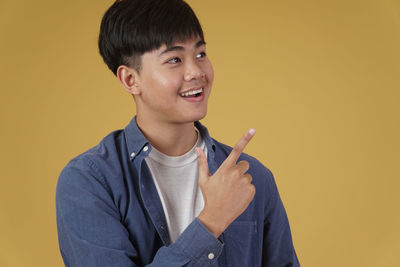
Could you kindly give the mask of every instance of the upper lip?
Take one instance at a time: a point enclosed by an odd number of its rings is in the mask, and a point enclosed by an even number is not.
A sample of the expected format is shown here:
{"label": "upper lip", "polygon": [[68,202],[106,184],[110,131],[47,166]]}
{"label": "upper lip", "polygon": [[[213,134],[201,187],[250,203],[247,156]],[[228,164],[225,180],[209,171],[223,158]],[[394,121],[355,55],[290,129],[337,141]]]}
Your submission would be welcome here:
{"label": "upper lip", "polygon": [[197,90],[203,88],[204,91],[205,86],[197,86],[199,87],[194,87],[183,91],[179,92],[179,94],[183,94],[191,91]]}

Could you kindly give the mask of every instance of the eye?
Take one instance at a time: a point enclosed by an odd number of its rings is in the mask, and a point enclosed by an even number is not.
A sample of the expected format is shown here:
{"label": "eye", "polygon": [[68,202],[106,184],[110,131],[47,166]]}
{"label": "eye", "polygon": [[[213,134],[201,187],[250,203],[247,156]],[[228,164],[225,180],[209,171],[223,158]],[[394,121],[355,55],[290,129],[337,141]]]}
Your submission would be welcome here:
{"label": "eye", "polygon": [[167,63],[174,64],[181,62],[181,59],[179,57],[175,57],[170,59],[167,61]]}
{"label": "eye", "polygon": [[206,57],[206,53],[205,52],[201,52],[195,56],[197,57],[195,58],[202,58]]}

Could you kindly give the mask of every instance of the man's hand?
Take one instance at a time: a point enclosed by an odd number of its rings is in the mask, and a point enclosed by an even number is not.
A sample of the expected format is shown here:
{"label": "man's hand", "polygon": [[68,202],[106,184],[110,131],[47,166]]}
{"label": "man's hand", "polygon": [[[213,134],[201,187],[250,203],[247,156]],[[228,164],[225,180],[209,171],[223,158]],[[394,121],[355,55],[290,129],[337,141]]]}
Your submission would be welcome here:
{"label": "man's hand", "polygon": [[245,210],[253,199],[255,194],[255,187],[251,183],[252,179],[251,175],[246,173],[249,168],[249,163],[245,161],[236,162],[244,149],[256,132],[254,129],[249,129],[243,136],[235,146],[230,154],[221,165],[217,171],[211,176],[209,171],[207,159],[202,149],[196,147],[196,152],[198,156],[199,184],[202,191],[205,204],[204,208],[199,215],[198,218],[209,230],[215,237],[219,237],[224,230]]}

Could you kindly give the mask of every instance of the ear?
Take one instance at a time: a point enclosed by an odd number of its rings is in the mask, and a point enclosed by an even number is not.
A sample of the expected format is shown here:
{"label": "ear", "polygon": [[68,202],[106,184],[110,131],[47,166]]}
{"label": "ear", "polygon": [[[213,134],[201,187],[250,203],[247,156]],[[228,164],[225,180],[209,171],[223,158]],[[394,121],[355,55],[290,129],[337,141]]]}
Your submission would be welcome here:
{"label": "ear", "polygon": [[127,92],[133,95],[139,95],[141,94],[141,90],[138,84],[139,79],[139,75],[136,70],[127,66],[123,65],[122,65],[118,67],[117,72],[117,76],[119,80]]}

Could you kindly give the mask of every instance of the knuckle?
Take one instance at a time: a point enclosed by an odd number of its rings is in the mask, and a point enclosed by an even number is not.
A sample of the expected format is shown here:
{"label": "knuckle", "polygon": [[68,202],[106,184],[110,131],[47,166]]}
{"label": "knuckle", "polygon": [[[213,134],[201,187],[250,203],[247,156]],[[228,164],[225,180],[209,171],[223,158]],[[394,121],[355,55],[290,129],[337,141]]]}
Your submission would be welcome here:
{"label": "knuckle", "polygon": [[246,143],[246,146],[248,142],[249,143],[252,138],[252,136],[248,131],[245,135],[244,139]]}
{"label": "knuckle", "polygon": [[248,165],[248,162],[244,160],[240,161],[236,164],[239,165],[244,166]]}
{"label": "knuckle", "polygon": [[250,184],[252,181],[252,176],[250,174],[246,174],[246,175],[248,179]]}
{"label": "knuckle", "polygon": [[242,161],[243,163],[242,162],[243,166],[247,169],[245,170],[248,170],[250,166],[248,161],[244,161],[246,160]]}
{"label": "knuckle", "polygon": [[245,187],[250,184],[248,177],[245,175],[244,174],[240,180],[241,185]]}
{"label": "knuckle", "polygon": [[249,190],[251,194],[251,196],[254,196],[256,191],[256,189],[254,185],[252,184],[249,185]]}
{"label": "knuckle", "polygon": [[235,153],[239,153],[240,151],[240,149],[239,144],[237,144],[233,147],[232,152]]}
{"label": "knuckle", "polygon": [[232,173],[233,177],[237,178],[241,176],[241,173],[239,169],[237,168],[235,168]]}

